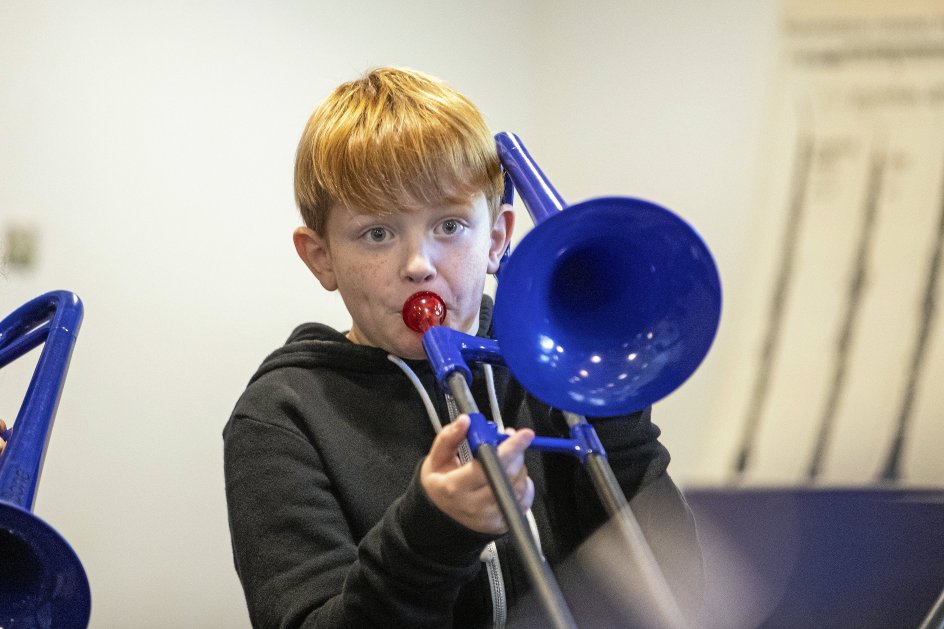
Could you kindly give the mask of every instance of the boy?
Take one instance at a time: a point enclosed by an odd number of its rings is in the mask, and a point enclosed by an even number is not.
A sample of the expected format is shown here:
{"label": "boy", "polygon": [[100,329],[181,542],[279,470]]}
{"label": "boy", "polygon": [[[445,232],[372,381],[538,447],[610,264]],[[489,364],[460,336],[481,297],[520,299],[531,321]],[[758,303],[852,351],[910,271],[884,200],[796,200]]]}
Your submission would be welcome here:
{"label": "boy", "polygon": [[[459,460],[469,422],[437,388],[418,335],[400,319],[404,301],[419,290],[442,296],[448,313],[444,324],[470,334],[489,335],[491,301],[482,294],[487,273],[494,273],[511,236],[515,218],[510,207],[501,205],[502,176],[492,136],[474,105],[442,82],[414,71],[382,67],[339,87],[311,115],[297,150],[295,194],[305,225],[294,232],[296,252],[326,290],[338,290],[353,321],[345,334],[319,324],[304,324],[262,364],[236,406],[224,432],[226,487],[235,561],[255,627],[393,626],[432,627],[500,625],[527,588],[525,573],[503,533],[505,524],[478,463]],[[526,451],[534,434],[567,433],[559,413],[529,396],[505,369],[477,370],[472,392],[490,420],[497,410],[515,427],[498,451],[523,510],[530,508],[543,553],[553,565],[569,555],[606,517],[582,468],[570,457]],[[661,558],[678,595],[687,596],[700,587],[700,559],[691,515],[665,471],[669,458],[646,411],[626,417],[593,420],[615,473],[635,508],[651,509],[642,520],[683,531],[683,551]],[[488,411],[487,378],[493,379],[499,409]],[[438,416],[455,418],[436,435]]]}

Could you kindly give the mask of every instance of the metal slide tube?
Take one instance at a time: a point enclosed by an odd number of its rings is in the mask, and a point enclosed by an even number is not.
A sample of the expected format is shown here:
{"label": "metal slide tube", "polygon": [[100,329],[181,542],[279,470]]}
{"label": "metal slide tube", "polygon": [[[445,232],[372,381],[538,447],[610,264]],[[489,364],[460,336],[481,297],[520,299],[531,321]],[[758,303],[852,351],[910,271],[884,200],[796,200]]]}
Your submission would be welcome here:
{"label": "metal slide tube", "polygon": [[[512,487],[498,457],[496,444],[482,442],[473,452],[482,467],[504,517],[519,557],[523,563],[532,585],[547,615],[547,619],[551,626],[561,629],[576,628],[576,624],[553,574],[537,547],[525,517],[519,506]],[[465,377],[457,371],[448,378],[448,385],[460,411],[471,416],[480,415]]]}
{"label": "metal slide tube", "polygon": [[[642,585],[647,593],[646,602],[652,605],[652,610],[647,608],[644,612],[650,612],[652,622],[661,627],[686,628],[687,623],[679,607],[621,488],[609,464],[605,454],[594,452],[584,458],[583,463],[594,486],[596,493],[610,518],[618,526],[620,535],[630,551],[630,556]],[[569,425],[586,422],[584,417],[571,413],[564,413]]]}

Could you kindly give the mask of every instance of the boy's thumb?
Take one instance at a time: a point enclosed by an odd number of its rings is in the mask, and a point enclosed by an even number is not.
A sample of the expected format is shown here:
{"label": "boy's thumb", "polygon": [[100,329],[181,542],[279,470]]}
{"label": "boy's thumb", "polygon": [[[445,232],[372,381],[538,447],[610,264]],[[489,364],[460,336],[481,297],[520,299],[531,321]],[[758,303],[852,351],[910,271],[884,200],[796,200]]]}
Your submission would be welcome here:
{"label": "boy's thumb", "polygon": [[434,440],[429,454],[430,462],[435,468],[439,468],[450,465],[454,462],[460,444],[466,437],[469,425],[469,419],[467,415],[461,415],[443,429]]}

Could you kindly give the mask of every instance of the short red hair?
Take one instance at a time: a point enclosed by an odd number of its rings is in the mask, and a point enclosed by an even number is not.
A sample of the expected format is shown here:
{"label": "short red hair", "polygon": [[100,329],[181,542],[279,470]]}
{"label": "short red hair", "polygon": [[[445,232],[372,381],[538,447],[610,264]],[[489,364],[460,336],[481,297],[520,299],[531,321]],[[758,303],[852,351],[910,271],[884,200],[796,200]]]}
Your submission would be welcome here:
{"label": "short red hair", "polygon": [[477,108],[465,97],[438,79],[416,71],[396,68],[376,68],[358,79],[341,85],[315,110],[308,121],[297,149],[295,172],[295,198],[306,226],[322,235],[330,210],[337,204],[362,212],[381,214],[396,211],[407,211],[419,205],[467,203],[474,194],[485,193],[493,218],[497,215],[503,189],[503,180],[493,137]]}

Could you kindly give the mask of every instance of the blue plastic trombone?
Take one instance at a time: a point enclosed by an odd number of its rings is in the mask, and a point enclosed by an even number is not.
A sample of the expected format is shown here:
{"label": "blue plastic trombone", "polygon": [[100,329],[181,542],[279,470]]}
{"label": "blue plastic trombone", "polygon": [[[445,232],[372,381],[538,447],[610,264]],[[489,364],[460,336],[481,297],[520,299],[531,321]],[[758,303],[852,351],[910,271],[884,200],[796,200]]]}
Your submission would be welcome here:
{"label": "blue plastic trombone", "polygon": [[494,324],[496,340],[474,337],[443,327],[431,327],[424,335],[424,346],[441,388],[453,395],[461,412],[471,417],[468,440],[471,450],[482,465],[531,582],[553,627],[575,627],[575,622],[552,573],[538,549],[497,456],[497,444],[505,437],[478,411],[469,387],[473,375],[466,361],[505,364],[526,389],[541,400],[563,411],[570,430],[570,439],[536,436],[531,447],[577,456],[585,466],[605,508],[618,524],[639,569],[652,623],[681,628],[686,622],[609,466],[604,448],[586,418],[622,415],[643,409],[673,392],[696,370],[712,345],[722,311],[720,279],[711,254],[697,233],[677,215],[651,202],[623,197],[605,197],[567,206],[515,134],[501,133],[495,137],[506,178],[506,203],[511,201],[516,188],[536,225],[502,263],[496,296]]}
{"label": "blue plastic trombone", "polygon": [[0,322],[0,369],[37,347],[43,346],[24,399],[12,427],[1,436],[8,442],[0,458],[0,627],[77,628],[88,627],[91,603],[89,583],[83,567],[73,549],[55,530],[32,512],[36,492],[47,446],[83,313],[82,303],[75,294],[64,291],[53,291],[40,296],[26,303]]}

